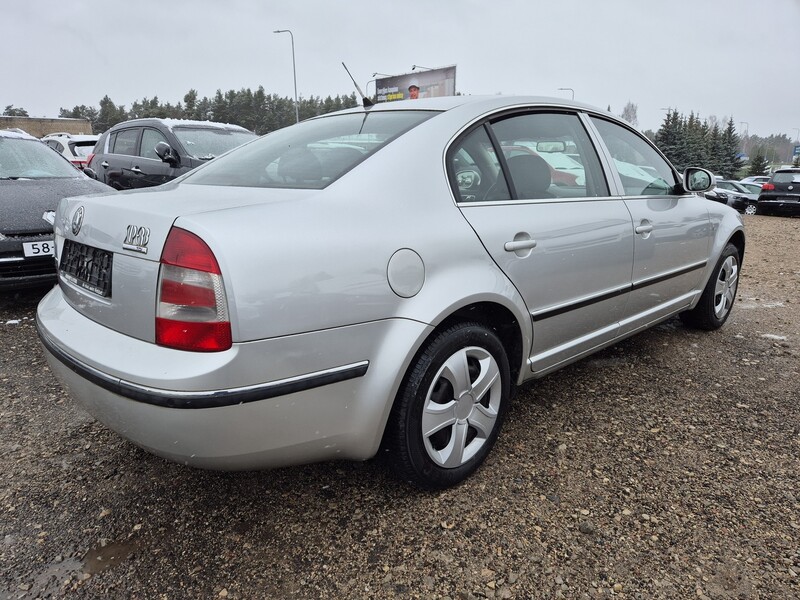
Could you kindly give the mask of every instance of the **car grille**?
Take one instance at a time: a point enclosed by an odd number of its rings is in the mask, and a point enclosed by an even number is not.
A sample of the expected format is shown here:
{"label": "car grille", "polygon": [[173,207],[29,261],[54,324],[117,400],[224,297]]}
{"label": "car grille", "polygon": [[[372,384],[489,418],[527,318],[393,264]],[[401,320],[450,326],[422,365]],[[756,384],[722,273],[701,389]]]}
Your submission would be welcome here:
{"label": "car grille", "polygon": [[68,281],[103,297],[110,297],[113,260],[113,254],[105,250],[99,249],[70,240],[65,240],[60,263],[60,275]]}
{"label": "car grille", "polygon": [[0,253],[0,281],[6,279],[14,279],[24,277],[30,277],[51,275],[55,275],[55,263],[52,257],[48,256],[32,258],[24,258],[21,253]]}

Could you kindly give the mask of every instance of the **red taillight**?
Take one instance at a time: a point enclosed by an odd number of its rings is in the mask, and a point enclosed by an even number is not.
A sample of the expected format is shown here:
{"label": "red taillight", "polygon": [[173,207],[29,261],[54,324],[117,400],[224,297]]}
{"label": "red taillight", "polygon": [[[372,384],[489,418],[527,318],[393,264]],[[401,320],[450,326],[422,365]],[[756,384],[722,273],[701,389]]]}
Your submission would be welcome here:
{"label": "red taillight", "polygon": [[227,350],[232,346],[232,336],[222,278],[218,263],[209,247],[197,236],[185,230],[173,227],[168,236],[162,253],[159,280],[159,292],[156,319],[156,344],[183,350],[209,352]]}
{"label": "red taillight", "polygon": [[762,187],[762,191],[773,191],[776,189],[775,188],[774,184],[770,183],[765,183]]}
{"label": "red taillight", "polygon": [[95,153],[91,153],[87,156],[86,165],[87,167],[90,166],[93,159],[95,155]]}

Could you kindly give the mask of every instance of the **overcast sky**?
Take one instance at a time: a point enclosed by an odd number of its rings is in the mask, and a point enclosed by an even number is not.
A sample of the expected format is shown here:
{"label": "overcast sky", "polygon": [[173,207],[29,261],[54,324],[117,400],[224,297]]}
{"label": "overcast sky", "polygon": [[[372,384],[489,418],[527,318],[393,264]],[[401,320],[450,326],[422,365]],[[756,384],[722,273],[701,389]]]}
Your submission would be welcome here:
{"label": "overcast sky", "polygon": [[[385,0],[152,0],[89,2],[81,0],[2,0],[0,15],[0,111],[9,104],[26,109],[32,117],[57,117],[60,107],[96,106],[106,93],[118,105],[156,96],[163,102],[180,103],[188,89],[196,88],[200,97],[262,85],[266,92],[293,97],[291,40],[289,34],[272,34],[275,29],[290,29],[294,34],[298,93],[302,96],[335,96],[355,91],[340,63],[344,60],[363,90],[375,72],[397,74],[409,72],[415,63],[429,68],[457,64],[456,90],[465,94],[530,94],[570,98],[571,93],[557,88],[573,88],[576,99],[619,114],[629,100],[638,105],[639,128],[658,130],[668,106],[685,114],[734,118],[738,131],[764,136],[783,133],[795,140],[800,123],[800,0],[406,0],[393,2]],[[365,92],[374,93],[374,81]]]}

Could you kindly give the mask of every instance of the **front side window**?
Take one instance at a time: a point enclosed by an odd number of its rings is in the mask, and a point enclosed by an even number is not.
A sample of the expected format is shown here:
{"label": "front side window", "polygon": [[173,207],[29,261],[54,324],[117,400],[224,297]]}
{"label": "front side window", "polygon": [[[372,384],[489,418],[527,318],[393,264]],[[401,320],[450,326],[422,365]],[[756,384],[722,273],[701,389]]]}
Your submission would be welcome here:
{"label": "front side window", "polygon": [[184,181],[193,184],[254,187],[322,189],[397,137],[436,114],[431,111],[380,111],[365,113],[351,113],[310,120],[269,134],[190,173]]}
{"label": "front side window", "polygon": [[141,145],[139,154],[141,157],[156,160],[160,160],[155,151],[155,146],[160,142],[167,142],[166,137],[156,129],[148,128],[143,129]]}
{"label": "front side window", "polygon": [[678,193],[676,176],[669,164],[652,146],[639,136],[618,124],[598,118],[591,117],[611,155],[627,196],[658,195],[670,195]]}

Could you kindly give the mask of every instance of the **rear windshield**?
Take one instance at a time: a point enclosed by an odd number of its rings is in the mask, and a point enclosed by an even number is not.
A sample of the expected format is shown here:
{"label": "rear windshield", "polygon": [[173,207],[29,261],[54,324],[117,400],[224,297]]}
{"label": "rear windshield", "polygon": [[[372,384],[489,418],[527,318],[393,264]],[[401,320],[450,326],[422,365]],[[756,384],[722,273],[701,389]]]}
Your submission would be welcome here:
{"label": "rear windshield", "polygon": [[257,136],[253,133],[245,130],[230,130],[222,128],[174,127],[172,131],[186,150],[187,154],[201,160],[209,160],[251,140]]}
{"label": "rear windshield", "polygon": [[43,143],[37,140],[23,139],[0,136],[0,180],[67,178],[77,178],[83,175],[59,154]]}
{"label": "rear windshield", "polygon": [[774,183],[800,183],[800,171],[794,172],[786,171],[788,172],[778,172],[774,173],[772,181]]}
{"label": "rear windshield", "polygon": [[389,142],[437,113],[428,111],[393,111],[395,112],[351,113],[312,120],[271,133],[239,150],[188,175],[185,182],[196,184],[253,187],[322,189]]}
{"label": "rear windshield", "polygon": [[95,145],[95,141],[88,141],[70,142],[70,146],[76,156],[83,157],[88,157],[93,151]]}

